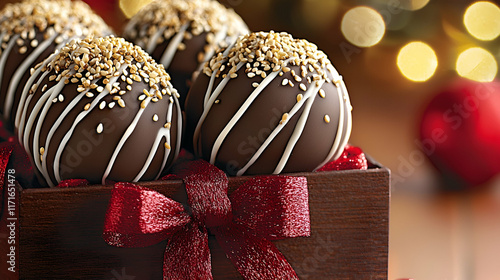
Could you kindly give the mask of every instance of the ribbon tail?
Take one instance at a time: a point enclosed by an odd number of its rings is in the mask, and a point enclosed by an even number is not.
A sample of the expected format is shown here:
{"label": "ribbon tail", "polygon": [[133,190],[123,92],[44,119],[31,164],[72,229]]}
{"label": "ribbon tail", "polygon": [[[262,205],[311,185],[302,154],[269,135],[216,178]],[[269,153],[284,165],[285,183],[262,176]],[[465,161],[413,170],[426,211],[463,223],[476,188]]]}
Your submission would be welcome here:
{"label": "ribbon tail", "polygon": [[163,269],[163,280],[171,279],[173,280],[188,279],[213,279],[211,271],[211,257],[208,245],[208,234],[206,228],[197,226],[191,223],[181,230],[170,239],[165,251]]}
{"label": "ribbon tail", "polygon": [[[0,200],[3,203],[4,193],[4,189],[6,181],[6,171],[10,156],[11,156],[14,147],[7,142],[3,142],[1,143],[0,144]],[[0,218],[3,214],[3,204],[0,212]]]}
{"label": "ribbon tail", "polygon": [[218,242],[225,252],[227,256],[243,277],[248,280],[295,279],[299,279],[294,270],[283,255],[272,242],[264,238],[258,237],[245,230],[243,226],[234,223],[228,227],[221,227],[213,229]]}

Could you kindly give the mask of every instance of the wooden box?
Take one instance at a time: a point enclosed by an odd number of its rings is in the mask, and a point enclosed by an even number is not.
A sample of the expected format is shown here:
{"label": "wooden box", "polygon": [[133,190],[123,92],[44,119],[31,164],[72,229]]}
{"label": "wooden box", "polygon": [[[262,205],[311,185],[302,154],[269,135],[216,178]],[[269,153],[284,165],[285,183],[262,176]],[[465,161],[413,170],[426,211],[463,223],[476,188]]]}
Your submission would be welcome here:
{"label": "wooden box", "polygon": [[[0,228],[1,249],[0,262],[0,279],[91,279],[124,280],[162,279],[162,266],[165,243],[143,248],[118,248],[107,245],[101,237],[105,213],[110,196],[111,187],[103,186],[63,189],[52,188],[42,189],[24,189],[18,185],[11,184],[4,189],[4,197]],[[390,192],[390,170],[375,165],[367,170],[355,170],[292,174],[299,176],[306,176],[308,181],[311,225],[311,236],[306,238],[294,238],[276,241],[276,245],[296,271],[300,279],[387,279],[388,257],[388,227]],[[209,241],[212,258],[213,279],[242,279],[215,240],[211,237]],[[140,185],[154,189],[174,199],[182,188],[181,181],[144,182]],[[235,189],[248,178],[230,178],[230,191]]]}

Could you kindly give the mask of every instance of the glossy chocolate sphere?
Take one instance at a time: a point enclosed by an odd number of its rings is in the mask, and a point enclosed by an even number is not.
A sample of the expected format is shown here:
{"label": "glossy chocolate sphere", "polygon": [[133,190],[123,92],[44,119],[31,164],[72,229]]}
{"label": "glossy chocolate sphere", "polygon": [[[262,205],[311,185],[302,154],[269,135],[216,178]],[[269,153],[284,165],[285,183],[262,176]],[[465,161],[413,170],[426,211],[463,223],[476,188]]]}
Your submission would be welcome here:
{"label": "glossy chocolate sphere", "polygon": [[165,169],[169,167],[179,153],[182,123],[181,112],[177,92],[169,82],[170,77],[165,71],[163,66],[158,64],[139,47],[120,38],[110,37],[103,37],[72,41],[34,70],[28,82],[28,90],[22,93],[19,117],[16,121],[19,139],[31,157],[37,169],[49,185],[55,185],[63,179],[86,179],[93,183],[103,183],[107,180],[118,181],[140,181],[157,179]]}
{"label": "glossy chocolate sphere", "polygon": [[159,62],[164,65],[167,71],[171,75],[173,85],[178,89],[180,93],[186,95],[193,77],[201,64],[212,57],[215,51],[221,47],[226,47],[231,44],[241,35],[249,32],[245,23],[232,9],[228,9],[216,1],[210,0],[157,0],[152,2],[139,11],[130,21],[125,29],[123,37],[141,46]]}
{"label": "glossy chocolate sphere", "polygon": [[211,162],[230,174],[240,175],[249,174],[275,174],[292,172],[313,171],[326,163],[339,157],[348,141],[351,129],[351,107],[347,91],[342,79],[324,53],[318,50],[315,45],[304,40],[295,39],[288,33],[260,32],[241,37],[234,46],[218,53],[210,61],[205,64],[204,71],[193,84],[186,101],[187,135],[192,138],[195,154]]}
{"label": "glossy chocolate sphere", "polygon": [[13,4],[7,4],[0,14],[0,111],[10,128],[16,115],[20,95],[33,67],[41,62],[56,50],[60,48],[73,38],[81,38],[93,34],[97,36],[108,35],[112,32],[102,19],[94,13],[88,5],[79,0],[74,1],[66,0],[28,0]]}

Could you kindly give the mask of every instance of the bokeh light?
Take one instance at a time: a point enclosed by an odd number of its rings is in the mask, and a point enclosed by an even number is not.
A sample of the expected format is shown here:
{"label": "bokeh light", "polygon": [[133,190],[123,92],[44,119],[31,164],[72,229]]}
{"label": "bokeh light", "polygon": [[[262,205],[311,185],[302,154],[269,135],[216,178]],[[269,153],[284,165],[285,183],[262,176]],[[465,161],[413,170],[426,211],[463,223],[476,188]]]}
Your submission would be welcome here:
{"label": "bokeh light", "polygon": [[402,74],[411,81],[420,82],[426,81],[433,76],[438,65],[438,60],[434,50],[428,44],[418,41],[413,41],[402,47],[397,56],[397,65]]}
{"label": "bokeh light", "polygon": [[421,9],[426,6],[429,2],[429,0],[405,0],[400,2],[399,2],[402,8],[408,10],[415,11]]}
{"label": "bokeh light", "polygon": [[493,3],[486,1],[480,1],[475,3],[474,3],[468,7],[464,15],[464,24],[469,33],[473,36],[478,39],[487,41],[492,40],[499,36],[500,32],[500,8]]}
{"label": "bokeh light", "polygon": [[341,26],[341,30],[345,38],[354,45],[360,47],[370,47],[376,45],[384,36],[386,27],[383,18],[380,13],[370,7],[362,6],[357,6],[346,12],[342,19]]}
{"label": "bokeh light", "polygon": [[458,57],[456,64],[456,69],[457,73],[461,76],[475,81],[482,82],[489,82],[493,81],[496,75],[498,70],[498,66],[496,61],[493,55],[488,51],[482,48],[476,47],[472,47],[462,52]]}
{"label": "bokeh light", "polygon": [[133,16],[143,7],[153,1],[154,0],[120,0],[119,3],[120,8],[124,14],[127,18],[131,18]]}

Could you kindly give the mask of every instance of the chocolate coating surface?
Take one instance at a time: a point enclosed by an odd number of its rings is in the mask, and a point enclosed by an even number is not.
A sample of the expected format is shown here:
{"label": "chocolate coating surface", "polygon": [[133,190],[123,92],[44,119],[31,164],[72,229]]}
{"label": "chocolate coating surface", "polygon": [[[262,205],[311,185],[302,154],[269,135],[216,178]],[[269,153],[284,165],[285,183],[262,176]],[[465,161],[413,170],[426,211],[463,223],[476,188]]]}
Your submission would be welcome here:
{"label": "chocolate coating surface", "polygon": [[208,0],[158,0],[149,4],[138,12],[127,25],[123,34],[124,38],[139,45],[152,55],[159,63],[163,64],[172,78],[172,84],[178,89],[182,97],[187,94],[193,77],[193,73],[197,71],[202,63],[209,59],[219,47],[226,47],[234,42],[238,36],[249,33],[248,28],[241,18],[232,10],[226,8],[216,1]]}
{"label": "chocolate coating surface", "polygon": [[93,183],[103,183],[107,180],[118,181],[140,181],[156,179],[170,166],[179,153],[182,124],[181,112],[177,92],[169,82],[170,78],[162,66],[157,64],[151,57],[140,48],[120,38],[106,37],[93,39],[76,40],[63,47],[61,53],[50,58],[37,68],[28,82],[30,90],[21,95],[22,104],[20,117],[17,121],[20,141],[28,152],[41,175],[49,185],[55,185],[62,180],[80,178],[86,179]]}
{"label": "chocolate coating surface", "polygon": [[0,13],[0,111],[11,129],[16,115],[21,92],[29,77],[31,68],[41,62],[57,49],[61,47],[72,38],[79,38],[93,34],[98,35],[107,35],[112,33],[111,29],[107,26],[101,18],[94,13],[88,5],[81,1],[57,0],[53,1],[45,0],[27,0],[19,3],[8,4]]}
{"label": "chocolate coating surface", "polygon": [[236,42],[235,47],[227,50],[207,63],[202,73],[193,85],[186,100],[187,137],[192,137],[195,154],[209,161],[232,175],[283,173],[313,171],[329,161],[338,157],[347,143],[351,128],[351,106],[343,81],[323,52],[317,50],[316,46],[303,40],[297,40],[285,33],[261,32],[245,36]]}

